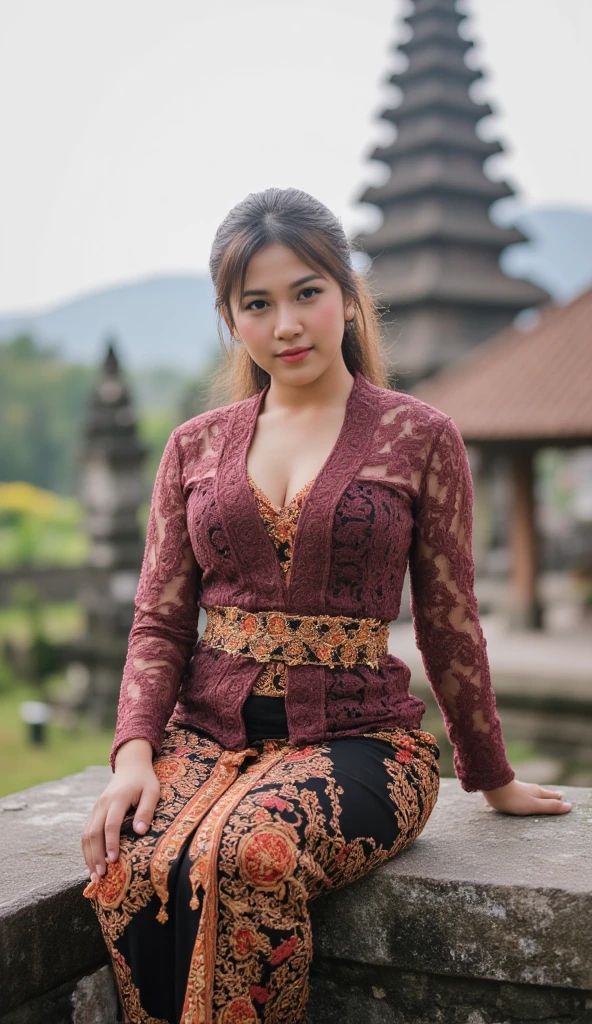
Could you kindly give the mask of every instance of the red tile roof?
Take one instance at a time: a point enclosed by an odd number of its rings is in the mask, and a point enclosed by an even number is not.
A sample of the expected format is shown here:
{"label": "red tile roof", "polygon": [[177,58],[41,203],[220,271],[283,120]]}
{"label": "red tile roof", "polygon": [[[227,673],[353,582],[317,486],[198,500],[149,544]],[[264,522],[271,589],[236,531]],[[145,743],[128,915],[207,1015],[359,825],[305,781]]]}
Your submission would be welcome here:
{"label": "red tile roof", "polygon": [[413,394],[451,416],[466,441],[540,439],[592,443],[592,287],[567,305],[548,304],[540,310],[540,320],[527,332],[511,327],[478,346],[452,365],[416,387]]}

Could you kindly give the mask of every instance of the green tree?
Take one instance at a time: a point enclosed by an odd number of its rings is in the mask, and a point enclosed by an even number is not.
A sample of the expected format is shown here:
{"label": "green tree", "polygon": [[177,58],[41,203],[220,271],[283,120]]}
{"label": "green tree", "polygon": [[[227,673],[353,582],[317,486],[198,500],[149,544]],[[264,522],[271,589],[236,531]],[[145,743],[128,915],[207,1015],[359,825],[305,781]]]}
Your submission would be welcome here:
{"label": "green tree", "polygon": [[80,438],[79,426],[82,421],[93,376],[92,368],[65,363],[56,348],[41,347],[32,336],[23,333],[0,346],[0,433],[5,440],[0,449],[0,481],[20,480],[64,494],[74,494],[78,472],[76,456]]}

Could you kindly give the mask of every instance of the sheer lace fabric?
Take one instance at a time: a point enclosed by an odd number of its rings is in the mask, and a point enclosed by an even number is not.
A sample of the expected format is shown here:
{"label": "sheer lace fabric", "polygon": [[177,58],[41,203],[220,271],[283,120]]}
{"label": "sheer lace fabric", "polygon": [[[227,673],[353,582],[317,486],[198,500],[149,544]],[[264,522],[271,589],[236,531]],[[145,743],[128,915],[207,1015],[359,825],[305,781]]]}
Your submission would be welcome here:
{"label": "sheer lace fabric", "polygon": [[487,758],[489,737],[501,746],[501,728],[491,681],[485,638],[480,624],[478,606],[474,588],[475,573],[472,547],[473,487],[466,450],[460,434],[452,420],[448,419],[431,450],[417,505],[414,533],[409,556],[411,599],[416,639],[428,678],[446,723],[448,735],[455,748],[455,770],[462,776],[463,766]]}
{"label": "sheer lace fabric", "polygon": [[182,489],[176,435],[173,431],[166,445],[156,477],[152,495],[143,562],[135,600],[135,615],[129,639],[119,698],[118,719],[128,718],[133,722],[131,738],[140,738],[150,734],[155,708],[159,709],[159,717],[168,719],[173,711],[180,677],[189,660],[196,641],[199,611],[198,592],[201,572],[195,558],[187,529],[185,500]]}

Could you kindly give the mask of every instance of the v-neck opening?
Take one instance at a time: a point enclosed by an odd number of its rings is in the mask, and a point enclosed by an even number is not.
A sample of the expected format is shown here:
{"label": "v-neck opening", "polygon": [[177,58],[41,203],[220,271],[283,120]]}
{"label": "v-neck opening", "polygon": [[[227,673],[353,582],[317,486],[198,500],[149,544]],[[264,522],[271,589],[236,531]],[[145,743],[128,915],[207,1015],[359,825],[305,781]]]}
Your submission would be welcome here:
{"label": "v-neck opening", "polygon": [[274,503],[271,500],[264,490],[259,486],[248,472],[247,477],[252,486],[269,506],[275,512],[280,514],[290,509],[298,500],[314,483],[316,476],[307,482],[293,497],[289,502],[282,506],[278,506]]}
{"label": "v-neck opening", "polygon": [[[287,607],[294,599],[298,602],[301,589],[309,587],[309,576],[318,577],[324,563],[327,526],[324,521],[327,510],[335,502],[353,467],[357,466],[371,432],[365,428],[376,405],[367,394],[366,379],[356,370],[346,405],[342,426],[331,451],[317,474],[309,483],[299,505],[299,513],[293,537],[293,549],[290,579],[286,581],[277,557],[277,552],[260,514],[256,496],[248,478],[247,458],[255,431],[258,416],[270,383],[245,403],[236,403],[233,436],[223,455],[216,493],[229,534],[247,578],[258,583],[262,601],[279,608]],[[318,561],[304,571],[300,555],[311,543],[316,530],[323,553],[318,550]],[[253,515],[247,520],[239,513],[245,501]],[[320,608],[322,602],[323,580],[319,578],[318,593],[315,599]]]}
{"label": "v-neck opening", "polygon": [[[346,402],[344,418],[337,438],[330,452],[316,475],[294,497],[290,503],[281,507],[274,504],[260,487],[256,485],[274,510],[281,511],[289,508],[303,490],[308,487],[305,497],[306,501],[311,492],[319,483],[344,439],[349,423],[349,414],[362,376],[357,370],[353,375],[353,384]],[[268,382],[256,396],[254,415],[248,433],[243,459],[243,466],[245,478],[252,494],[252,489],[249,482],[250,476],[247,466],[249,452],[255,432],[259,415],[266,395],[270,387]]]}

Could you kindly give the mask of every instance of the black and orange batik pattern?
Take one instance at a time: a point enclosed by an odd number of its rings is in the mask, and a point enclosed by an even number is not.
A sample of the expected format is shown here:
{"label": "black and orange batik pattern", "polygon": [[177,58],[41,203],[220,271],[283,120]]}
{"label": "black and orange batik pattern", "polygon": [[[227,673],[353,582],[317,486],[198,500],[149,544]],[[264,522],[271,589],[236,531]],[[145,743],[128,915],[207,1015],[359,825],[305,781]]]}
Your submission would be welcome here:
{"label": "black and orange batik pattern", "polygon": [[169,724],[160,756],[153,763],[161,785],[161,796],[148,834],[136,836],[129,813],[123,824],[119,858],[99,881],[90,883],[83,892],[94,904],[112,960],[126,1022],[141,1024],[300,1024],[304,1021],[312,943],[308,905],[316,897],[352,882],[412,844],[424,827],[435,804],[439,789],[438,748],[432,734],[417,730],[398,730],[344,738],[299,748],[284,740],[259,740],[241,752],[226,751],[199,731]]}
{"label": "black and orange batik pattern", "polygon": [[[132,810],[123,821],[119,857],[99,881],[89,883],[83,892],[95,908],[112,961],[125,1023],[132,1024],[303,1024],[308,994],[308,973],[313,949],[308,905],[320,895],[351,883],[411,845],[423,829],[435,805],[439,789],[439,750],[433,735],[421,730],[392,729],[297,747],[288,741],[281,675],[270,673],[264,692],[253,693],[247,723],[248,745],[243,751],[227,751],[203,731],[169,722],[154,768],[162,793],[147,835],[134,833]],[[290,530],[274,530],[273,507],[267,499],[265,513],[277,540]],[[304,489],[281,515],[298,515]],[[277,550],[289,567],[289,543]]]}

